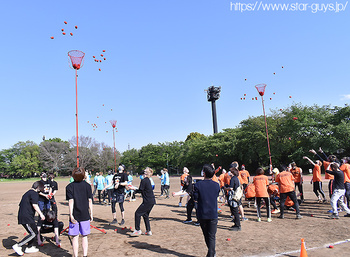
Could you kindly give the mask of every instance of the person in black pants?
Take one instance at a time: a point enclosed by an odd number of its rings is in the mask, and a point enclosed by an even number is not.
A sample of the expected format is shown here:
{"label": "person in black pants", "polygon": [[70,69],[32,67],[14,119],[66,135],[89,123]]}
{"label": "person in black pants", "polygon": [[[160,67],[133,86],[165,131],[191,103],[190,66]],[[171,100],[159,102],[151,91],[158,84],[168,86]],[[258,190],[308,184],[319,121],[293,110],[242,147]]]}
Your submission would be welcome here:
{"label": "person in black pants", "polygon": [[[187,192],[190,198],[189,199],[186,206],[187,218],[183,223],[192,223],[192,212],[195,207],[195,203],[193,197],[193,184],[192,182],[193,180],[191,175],[189,175],[185,178],[184,182],[183,191]],[[198,221],[198,217],[196,222],[195,225],[199,225]]]}
{"label": "person in black pants", "polygon": [[145,224],[146,230],[144,234],[145,235],[151,236],[152,234],[149,219],[149,215],[152,209],[156,202],[155,203],[155,198],[150,180],[149,178],[153,175],[153,171],[151,168],[147,167],[144,171],[144,179],[141,180],[139,188],[134,192],[137,193],[141,193],[143,200],[141,204],[135,212],[135,229],[130,235],[131,237],[135,237],[141,235],[142,233],[140,227],[141,217],[143,217]]}
{"label": "person in black pants", "polygon": [[50,210],[46,212],[44,221],[39,220],[37,224],[38,229],[38,233],[37,237],[38,245],[43,246],[44,239],[41,234],[51,233],[55,233],[56,246],[61,247],[61,242],[60,244],[59,236],[61,232],[63,229],[64,223],[60,221],[57,220],[56,212],[54,210]]}
{"label": "person in black pants", "polygon": [[12,247],[17,254],[21,256],[24,255],[22,248],[26,243],[27,246],[24,253],[34,253],[40,250],[33,245],[36,239],[38,231],[36,225],[34,218],[36,211],[39,215],[42,221],[46,218],[41,211],[38,204],[39,198],[39,192],[44,192],[44,184],[42,181],[38,181],[33,184],[31,189],[26,192],[22,197],[21,201],[19,205],[18,218],[18,224],[20,224],[24,227],[28,234],[28,235],[23,238],[20,242],[13,245]]}
{"label": "person in black pants", "polygon": [[215,172],[213,167],[211,165],[205,164],[203,168],[202,172],[204,176],[204,180],[200,180],[194,185],[193,194],[194,201],[197,203],[197,215],[204,237],[208,250],[206,257],[211,257],[215,256],[216,232],[217,231],[218,215],[217,211],[218,209],[217,202],[217,198],[220,192],[220,187],[218,183],[213,181],[212,178]]}
{"label": "person in black pants", "polygon": [[[226,185],[225,190],[231,190],[236,191],[240,184],[238,177],[239,173],[238,168],[238,163],[236,162],[232,162],[229,166],[229,176],[231,176],[230,185]],[[230,204],[230,210],[234,218],[233,217],[234,225],[229,229],[235,231],[239,231],[241,230],[240,219],[239,211],[239,207],[241,204],[241,200],[237,202],[235,201],[232,202],[232,207]]]}

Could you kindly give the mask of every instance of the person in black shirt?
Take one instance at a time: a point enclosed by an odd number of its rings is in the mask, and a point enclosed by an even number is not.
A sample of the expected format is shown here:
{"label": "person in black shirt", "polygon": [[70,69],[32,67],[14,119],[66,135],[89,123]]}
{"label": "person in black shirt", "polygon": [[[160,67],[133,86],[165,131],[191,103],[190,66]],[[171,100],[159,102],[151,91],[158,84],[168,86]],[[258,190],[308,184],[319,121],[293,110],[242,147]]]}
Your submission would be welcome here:
{"label": "person in black shirt", "polygon": [[[195,207],[195,204],[193,196],[193,180],[191,175],[189,175],[185,177],[184,182],[183,191],[185,191],[189,196],[190,197],[187,203],[186,207],[187,215],[187,219],[183,222],[186,223],[191,223],[192,221],[192,212]],[[197,222],[194,224],[199,225],[198,219],[197,217]],[[196,213],[197,215],[197,212]]]}
{"label": "person in black shirt", "polygon": [[72,177],[74,178],[74,182],[67,185],[66,190],[66,200],[68,200],[69,206],[69,235],[73,236],[72,244],[73,248],[73,256],[76,257],[78,256],[79,244],[79,234],[83,235],[82,236],[82,240],[83,256],[87,256],[88,250],[88,239],[87,237],[90,233],[90,223],[93,219],[93,215],[92,194],[91,186],[84,180],[85,176],[85,172],[83,168],[75,168],[72,173]]}
{"label": "person in black shirt", "polygon": [[149,215],[152,209],[156,202],[155,203],[155,198],[150,180],[149,178],[153,175],[153,170],[148,167],[144,170],[144,174],[145,178],[141,180],[139,188],[134,192],[137,193],[141,193],[143,200],[142,204],[141,204],[135,212],[135,228],[134,232],[129,235],[133,237],[138,236],[142,234],[140,227],[141,217],[145,218],[144,219],[145,224],[146,228],[146,233],[145,231],[144,235],[152,235],[149,219]]}
{"label": "person in black shirt", "polygon": [[44,191],[39,193],[39,199],[38,204],[41,211],[48,210],[50,210],[51,206],[50,203],[50,199],[52,191],[52,186],[51,182],[48,178],[46,173],[42,171],[41,176],[41,181],[43,182],[44,186]]}
{"label": "person in black shirt", "polygon": [[51,187],[52,187],[50,196],[49,196],[51,208],[55,213],[56,217],[58,216],[57,213],[57,204],[54,197],[58,190],[58,185],[56,181],[54,181],[55,176],[54,173],[50,172],[49,175],[49,179],[51,183]]}
{"label": "person in black shirt", "polygon": [[[238,177],[239,173],[238,168],[238,163],[236,162],[232,162],[229,166],[229,170],[230,170],[228,174],[231,176],[230,185],[225,185],[225,189],[229,191],[231,190],[236,191],[240,184]],[[229,229],[235,231],[240,231],[241,229],[240,218],[239,211],[239,207],[241,204],[241,200],[237,201],[232,200],[232,207],[230,204],[230,209],[233,216],[234,225]]]}
{"label": "person in black shirt", "polygon": [[114,186],[114,190],[112,194],[111,209],[112,209],[113,221],[109,224],[117,224],[117,217],[116,210],[115,206],[117,202],[119,203],[119,207],[121,212],[122,219],[120,223],[118,224],[123,225],[125,224],[125,211],[123,205],[125,198],[125,186],[127,186],[128,181],[128,177],[126,173],[124,172],[125,168],[124,164],[120,164],[118,168],[118,172],[113,176],[112,183],[109,183],[111,184],[105,186],[105,187],[102,191],[104,192],[105,190],[113,185]]}
{"label": "person in black shirt", "polygon": [[33,245],[37,236],[38,231],[34,220],[35,212],[37,212],[42,220],[46,219],[45,218],[38,205],[38,199],[39,197],[38,192],[44,192],[44,185],[42,181],[38,181],[33,184],[31,189],[26,192],[22,197],[21,201],[19,205],[18,218],[18,224],[22,225],[29,234],[19,242],[12,246],[16,253],[21,256],[24,254],[22,250],[23,245],[27,244],[25,251],[25,253],[34,253],[40,250]]}
{"label": "person in black shirt", "polygon": [[45,215],[45,220],[43,221],[39,220],[37,224],[38,229],[38,233],[37,237],[38,245],[43,246],[43,237],[40,235],[43,234],[50,233],[54,232],[55,234],[56,245],[61,248],[61,244],[59,239],[59,235],[63,229],[64,224],[60,221],[58,221],[56,215],[55,211],[51,210],[49,210]]}
{"label": "person in black shirt", "polygon": [[344,216],[346,217],[350,217],[350,210],[346,205],[343,200],[343,198],[345,194],[344,177],[344,173],[339,168],[339,164],[335,162],[333,162],[327,167],[326,172],[332,175],[334,175],[333,186],[333,191],[332,196],[330,201],[333,211],[333,212],[330,217],[330,218],[339,219],[337,204],[338,203],[339,203],[342,209],[348,213]]}

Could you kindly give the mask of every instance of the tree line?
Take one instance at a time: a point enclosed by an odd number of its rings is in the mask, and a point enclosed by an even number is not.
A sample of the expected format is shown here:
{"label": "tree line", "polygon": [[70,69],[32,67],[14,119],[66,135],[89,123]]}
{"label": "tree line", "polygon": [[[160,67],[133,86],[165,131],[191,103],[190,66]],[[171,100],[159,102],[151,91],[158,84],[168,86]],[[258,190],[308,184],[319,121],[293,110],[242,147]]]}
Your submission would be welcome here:
{"label": "tree line", "polygon": [[[264,116],[246,118],[235,128],[228,128],[219,133],[208,136],[195,132],[190,133],[184,141],[178,141],[153,144],[149,144],[138,149],[133,149],[125,151],[121,154],[117,151],[117,161],[125,164],[127,169],[136,173],[148,166],[158,171],[166,166],[171,174],[180,173],[185,165],[193,173],[198,175],[204,163],[213,163],[217,166],[228,167],[229,163],[235,160],[242,164],[253,174],[258,167],[268,167],[269,161]],[[350,107],[346,105],[342,107],[320,106],[304,106],[300,104],[295,104],[285,109],[271,110],[271,114],[266,117],[268,126],[272,160],[274,167],[294,161],[305,171],[311,168],[302,158],[305,154],[313,158],[313,156],[307,151],[321,147],[326,154],[334,154],[339,157],[350,156]],[[68,141],[63,141],[57,138],[46,140],[37,145],[30,141],[17,143],[12,148],[0,151],[0,173],[4,175],[17,176],[31,176],[36,172],[43,170],[49,170],[61,174],[68,174],[76,164],[76,154],[75,137]],[[112,148],[89,137],[81,136],[79,142],[80,166],[92,171],[106,171],[114,168],[114,156]]]}

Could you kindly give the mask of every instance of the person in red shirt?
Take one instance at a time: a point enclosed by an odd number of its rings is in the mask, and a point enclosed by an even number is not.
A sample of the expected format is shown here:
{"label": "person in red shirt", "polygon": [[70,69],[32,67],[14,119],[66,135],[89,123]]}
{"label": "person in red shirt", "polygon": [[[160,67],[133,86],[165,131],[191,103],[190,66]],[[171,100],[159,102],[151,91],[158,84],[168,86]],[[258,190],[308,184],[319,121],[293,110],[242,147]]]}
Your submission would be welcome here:
{"label": "person in red shirt", "polygon": [[293,162],[289,165],[291,165],[291,172],[294,178],[295,188],[299,187],[298,188],[300,195],[301,202],[304,202],[303,184],[302,170],[299,166],[298,168],[295,162]]}
{"label": "person in red shirt", "polygon": [[[313,171],[313,179],[309,182],[312,183],[313,183],[313,191],[318,198],[318,201],[319,203],[326,202],[325,194],[324,193],[322,189],[322,184],[321,169],[321,165],[322,165],[321,161],[317,160],[315,164],[311,159],[305,156],[302,158],[308,161],[308,162],[314,166]],[[323,199],[323,201],[322,202],[321,195]]]}
{"label": "person in red shirt", "polygon": [[277,217],[283,220],[284,216],[284,209],[285,203],[287,196],[293,201],[295,206],[296,212],[296,218],[301,220],[302,216],[300,214],[299,203],[298,203],[295,191],[294,178],[293,176],[288,169],[288,167],[282,164],[281,168],[282,172],[278,174],[276,178],[276,183],[277,181],[279,185],[280,197],[280,216]]}
{"label": "person in red shirt", "polygon": [[257,207],[258,222],[262,221],[261,220],[261,210],[260,212],[261,205],[261,201],[264,200],[265,202],[267,213],[267,221],[270,222],[272,221],[271,216],[270,204],[268,191],[267,190],[267,186],[269,185],[268,178],[268,177],[264,175],[264,171],[262,168],[258,168],[256,172],[258,176],[255,176],[253,180],[253,184],[255,185],[255,195]]}

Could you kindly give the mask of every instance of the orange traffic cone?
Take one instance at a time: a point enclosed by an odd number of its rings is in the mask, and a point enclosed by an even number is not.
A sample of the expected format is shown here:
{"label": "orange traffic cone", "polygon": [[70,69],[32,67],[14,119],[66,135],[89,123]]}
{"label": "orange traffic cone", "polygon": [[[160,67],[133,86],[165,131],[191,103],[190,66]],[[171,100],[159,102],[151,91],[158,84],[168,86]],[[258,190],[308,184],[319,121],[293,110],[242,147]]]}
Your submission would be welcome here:
{"label": "orange traffic cone", "polygon": [[301,245],[300,257],[308,257],[305,246],[304,238],[302,238],[301,241],[302,242]]}

